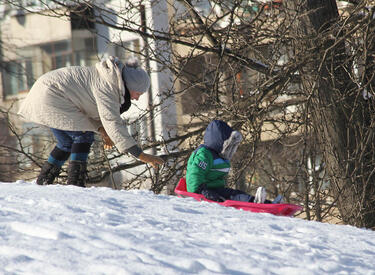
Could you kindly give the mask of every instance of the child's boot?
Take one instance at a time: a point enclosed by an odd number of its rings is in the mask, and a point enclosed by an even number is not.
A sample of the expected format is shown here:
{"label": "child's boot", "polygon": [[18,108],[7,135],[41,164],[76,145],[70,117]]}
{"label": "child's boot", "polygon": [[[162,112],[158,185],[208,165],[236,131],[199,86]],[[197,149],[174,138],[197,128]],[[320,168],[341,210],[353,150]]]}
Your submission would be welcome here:
{"label": "child's boot", "polygon": [[255,196],[254,203],[264,203],[266,199],[267,194],[266,191],[264,187],[258,187],[257,191]]}

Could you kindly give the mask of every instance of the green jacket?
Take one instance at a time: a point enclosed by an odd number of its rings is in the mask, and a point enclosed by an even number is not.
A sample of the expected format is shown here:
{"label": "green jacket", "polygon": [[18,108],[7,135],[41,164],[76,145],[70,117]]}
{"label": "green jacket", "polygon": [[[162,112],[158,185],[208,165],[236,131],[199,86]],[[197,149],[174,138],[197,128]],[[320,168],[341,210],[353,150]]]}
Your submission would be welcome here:
{"label": "green jacket", "polygon": [[217,154],[209,149],[203,146],[201,146],[196,150],[192,153],[188,161],[186,177],[187,189],[188,192],[197,192],[198,187],[202,184],[206,184],[208,188],[212,189],[220,187],[224,187],[226,183],[226,177],[230,169],[230,161],[222,158]]}

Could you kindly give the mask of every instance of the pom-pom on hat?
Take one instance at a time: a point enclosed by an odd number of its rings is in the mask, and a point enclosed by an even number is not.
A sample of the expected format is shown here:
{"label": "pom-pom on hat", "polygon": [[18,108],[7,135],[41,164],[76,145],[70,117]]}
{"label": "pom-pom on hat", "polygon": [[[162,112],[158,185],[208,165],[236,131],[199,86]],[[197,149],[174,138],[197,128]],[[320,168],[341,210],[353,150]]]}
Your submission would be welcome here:
{"label": "pom-pom on hat", "polygon": [[146,71],[140,67],[139,60],[135,57],[130,57],[125,63],[125,65],[122,71],[122,76],[126,86],[127,87],[129,91],[134,91],[143,93],[147,91],[149,91],[148,90],[150,86],[150,78]]}

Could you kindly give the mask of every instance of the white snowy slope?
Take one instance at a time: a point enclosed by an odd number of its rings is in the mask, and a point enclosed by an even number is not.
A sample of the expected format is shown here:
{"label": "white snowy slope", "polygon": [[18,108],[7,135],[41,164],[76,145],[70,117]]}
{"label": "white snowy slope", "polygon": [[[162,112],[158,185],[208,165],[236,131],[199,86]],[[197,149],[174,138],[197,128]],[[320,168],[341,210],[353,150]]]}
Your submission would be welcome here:
{"label": "white snowy slope", "polygon": [[19,181],[14,183],[0,183],[0,274],[174,274],[289,274],[375,274],[375,232],[348,226],[333,225],[292,218],[247,212],[204,202],[197,202],[192,199],[184,199],[173,196],[156,195],[147,191],[118,191],[106,188],[82,188],[71,186],[38,186],[33,183]]}

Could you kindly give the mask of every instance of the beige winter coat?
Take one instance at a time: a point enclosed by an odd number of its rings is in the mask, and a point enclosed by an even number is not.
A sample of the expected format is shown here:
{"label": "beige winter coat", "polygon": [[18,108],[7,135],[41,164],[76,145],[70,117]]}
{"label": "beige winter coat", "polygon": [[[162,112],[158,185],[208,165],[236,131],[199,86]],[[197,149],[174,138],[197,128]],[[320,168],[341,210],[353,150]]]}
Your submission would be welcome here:
{"label": "beige winter coat", "polygon": [[120,115],[120,107],[124,100],[125,89],[122,77],[122,69],[124,65],[116,57],[110,57],[102,61],[91,67],[83,67],[77,66],[62,68],[46,73],[37,80],[24,100],[20,109],[19,114],[27,120],[53,128],[64,130],[77,131],[93,131],[97,132],[99,127],[103,126],[109,136],[120,152],[124,152],[129,148],[137,144],[129,134],[126,126]]}

